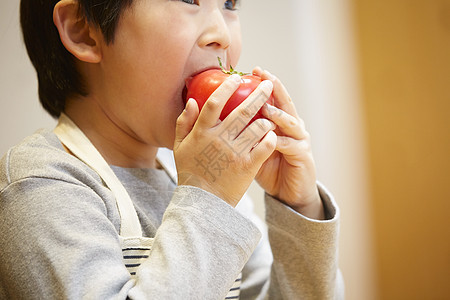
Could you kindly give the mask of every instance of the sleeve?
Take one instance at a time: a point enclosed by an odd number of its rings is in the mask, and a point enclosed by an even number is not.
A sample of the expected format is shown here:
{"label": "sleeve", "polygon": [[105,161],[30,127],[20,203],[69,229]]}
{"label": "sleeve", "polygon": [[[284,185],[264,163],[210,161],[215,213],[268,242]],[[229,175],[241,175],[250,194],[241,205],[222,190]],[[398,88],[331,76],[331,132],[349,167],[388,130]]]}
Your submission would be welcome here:
{"label": "sleeve", "polygon": [[254,225],[217,197],[202,190],[185,186],[177,187],[170,205],[156,234],[149,259],[138,268],[136,281],[131,278],[122,260],[122,253],[116,227],[110,220],[111,214],[102,197],[90,187],[48,178],[27,178],[10,184],[0,192],[0,247],[2,251],[0,258],[0,295],[9,298],[32,299],[217,299],[224,297],[256,246],[260,238],[260,233]]}
{"label": "sleeve", "polygon": [[[298,213],[269,195],[265,196],[267,230],[263,232],[261,241],[245,267],[243,273],[243,281],[241,295],[241,299],[344,299],[344,284],[342,276],[338,268],[338,243],[339,221],[339,209],[331,195],[322,185],[318,183],[319,192],[326,212],[327,220],[321,221],[310,219]],[[253,220],[257,216],[249,216]]]}
{"label": "sleeve", "polygon": [[27,299],[109,299],[112,291],[124,299],[130,284],[129,276],[122,262],[121,250],[115,226],[107,218],[108,210],[100,196],[87,186],[49,178],[32,177],[11,182],[0,194],[0,247],[2,251],[0,258],[0,288],[8,298]]}
{"label": "sleeve", "polygon": [[[188,186],[177,186],[175,194],[164,216],[162,224],[157,232],[150,259],[145,262],[137,274],[139,278],[135,289],[130,292],[131,298],[164,299],[224,299],[230,288],[241,272],[244,266],[260,239],[260,233],[253,223],[241,215],[232,207],[219,198],[207,192],[197,188]],[[148,286],[158,277],[157,285]]]}

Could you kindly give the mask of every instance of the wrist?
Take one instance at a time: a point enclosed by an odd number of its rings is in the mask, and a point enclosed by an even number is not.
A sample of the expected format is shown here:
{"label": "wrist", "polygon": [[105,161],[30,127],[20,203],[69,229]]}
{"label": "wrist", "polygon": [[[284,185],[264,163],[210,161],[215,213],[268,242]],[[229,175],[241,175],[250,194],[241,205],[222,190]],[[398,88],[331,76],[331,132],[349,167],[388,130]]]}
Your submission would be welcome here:
{"label": "wrist", "polygon": [[297,212],[308,218],[318,220],[325,220],[326,218],[325,213],[324,206],[319,194],[318,190],[317,190],[314,196],[310,197],[311,198],[307,201],[301,202],[304,204],[296,205],[288,205]]}
{"label": "wrist", "polygon": [[178,173],[178,185],[192,186],[199,188],[216,196],[233,207],[236,207],[240,199],[240,198],[233,195],[234,194],[229,193],[229,189],[225,191],[219,189],[210,182],[202,177],[198,176],[188,173]]}

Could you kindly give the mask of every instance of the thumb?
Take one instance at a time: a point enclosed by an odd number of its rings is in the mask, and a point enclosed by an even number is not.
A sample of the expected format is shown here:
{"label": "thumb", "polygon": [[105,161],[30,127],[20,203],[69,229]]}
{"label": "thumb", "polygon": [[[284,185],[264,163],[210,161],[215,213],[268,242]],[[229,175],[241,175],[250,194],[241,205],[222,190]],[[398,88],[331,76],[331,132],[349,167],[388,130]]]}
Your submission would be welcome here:
{"label": "thumb", "polygon": [[174,145],[174,151],[191,131],[197,119],[199,114],[199,110],[197,102],[191,97],[187,102],[184,110],[177,119],[176,124],[176,133]]}

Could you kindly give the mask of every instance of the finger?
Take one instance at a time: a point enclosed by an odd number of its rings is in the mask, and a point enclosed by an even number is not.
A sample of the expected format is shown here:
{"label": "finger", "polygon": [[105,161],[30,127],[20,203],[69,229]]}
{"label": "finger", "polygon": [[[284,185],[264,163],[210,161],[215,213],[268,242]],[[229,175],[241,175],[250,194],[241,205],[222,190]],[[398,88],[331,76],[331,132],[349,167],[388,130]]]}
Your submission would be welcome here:
{"label": "finger", "polygon": [[299,153],[303,158],[305,154],[306,155],[311,155],[311,161],[312,157],[311,146],[309,140],[298,140],[288,137],[282,136],[278,136],[277,140],[276,149],[278,151],[282,154],[288,163],[295,166],[301,166],[302,162],[306,161],[304,158],[299,160]]}
{"label": "finger", "polygon": [[298,115],[294,104],[287,90],[278,78],[266,70],[266,71],[262,72],[260,76],[262,80],[271,80],[274,86],[273,93],[275,103],[274,103],[276,107],[278,107],[289,114],[293,116],[298,117]]}
{"label": "finger", "polygon": [[198,124],[205,127],[210,128],[216,125],[221,113],[224,106],[228,100],[238,88],[241,82],[241,78],[238,74],[233,74],[224,81],[211,95],[205,103],[200,113],[198,120]]}
{"label": "finger", "polygon": [[293,116],[276,107],[266,103],[262,109],[262,114],[267,118],[276,124],[283,134],[291,137],[297,139],[301,139],[305,137],[307,133],[306,132],[305,125],[302,119]]}
{"label": "finger", "polygon": [[233,147],[234,151],[238,153],[246,153],[250,152],[253,147],[255,147],[268,132],[275,129],[276,127],[274,123],[266,119],[257,119],[244,129],[237,138],[230,142]]}
{"label": "finger", "polygon": [[261,76],[263,72],[262,68],[258,66],[257,66],[253,69],[252,74],[257,76],[260,77],[261,77]]}
{"label": "finger", "polygon": [[269,158],[271,154],[275,151],[276,146],[278,137],[277,136],[273,131],[269,131],[257,145],[252,149],[250,153],[252,161],[256,163],[261,164]]}
{"label": "finger", "polygon": [[272,81],[266,80],[261,82],[255,90],[235,109],[228,115],[222,123],[226,127],[232,126],[237,134],[231,138],[236,138],[243,129],[247,126],[250,121],[256,114],[272,94],[273,86]]}
{"label": "finger", "polygon": [[181,142],[185,139],[192,129],[198,117],[199,113],[199,109],[197,103],[194,99],[190,98],[187,102],[184,110],[177,119],[176,124],[176,133],[174,145],[175,150]]}

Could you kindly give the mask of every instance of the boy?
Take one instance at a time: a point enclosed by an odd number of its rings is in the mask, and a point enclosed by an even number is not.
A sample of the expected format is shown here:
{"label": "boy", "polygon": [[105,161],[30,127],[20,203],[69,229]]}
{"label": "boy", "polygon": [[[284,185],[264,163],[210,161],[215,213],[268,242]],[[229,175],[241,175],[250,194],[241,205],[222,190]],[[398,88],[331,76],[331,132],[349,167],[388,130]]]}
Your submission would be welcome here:
{"label": "boy", "polygon": [[[108,1],[68,0],[21,0],[21,22],[28,53],[38,73],[40,99],[45,109],[60,121],[55,131],[39,131],[3,156],[0,166],[0,232],[2,236],[0,262],[0,296],[16,298],[125,299],[252,299],[256,298],[327,299],[342,297],[343,288],[337,266],[338,209],[326,191],[316,184],[315,169],[308,135],[285,88],[275,76],[256,67],[253,73],[264,80],[247,99],[223,121],[218,120],[223,106],[240,84],[239,75],[230,76],[209,98],[201,112],[193,98],[184,105],[182,96],[186,78],[205,70],[217,67],[216,58],[220,57],[226,65],[236,65],[240,52],[240,32],[236,1],[198,0],[112,0]],[[254,178],[266,191],[266,206],[270,245],[263,228],[252,212],[244,193]],[[212,175],[210,148],[227,164]],[[167,156],[161,154],[160,148],[172,148],[177,172],[172,172]],[[246,126],[261,106],[265,117]],[[276,106],[264,104],[272,93]]]}

